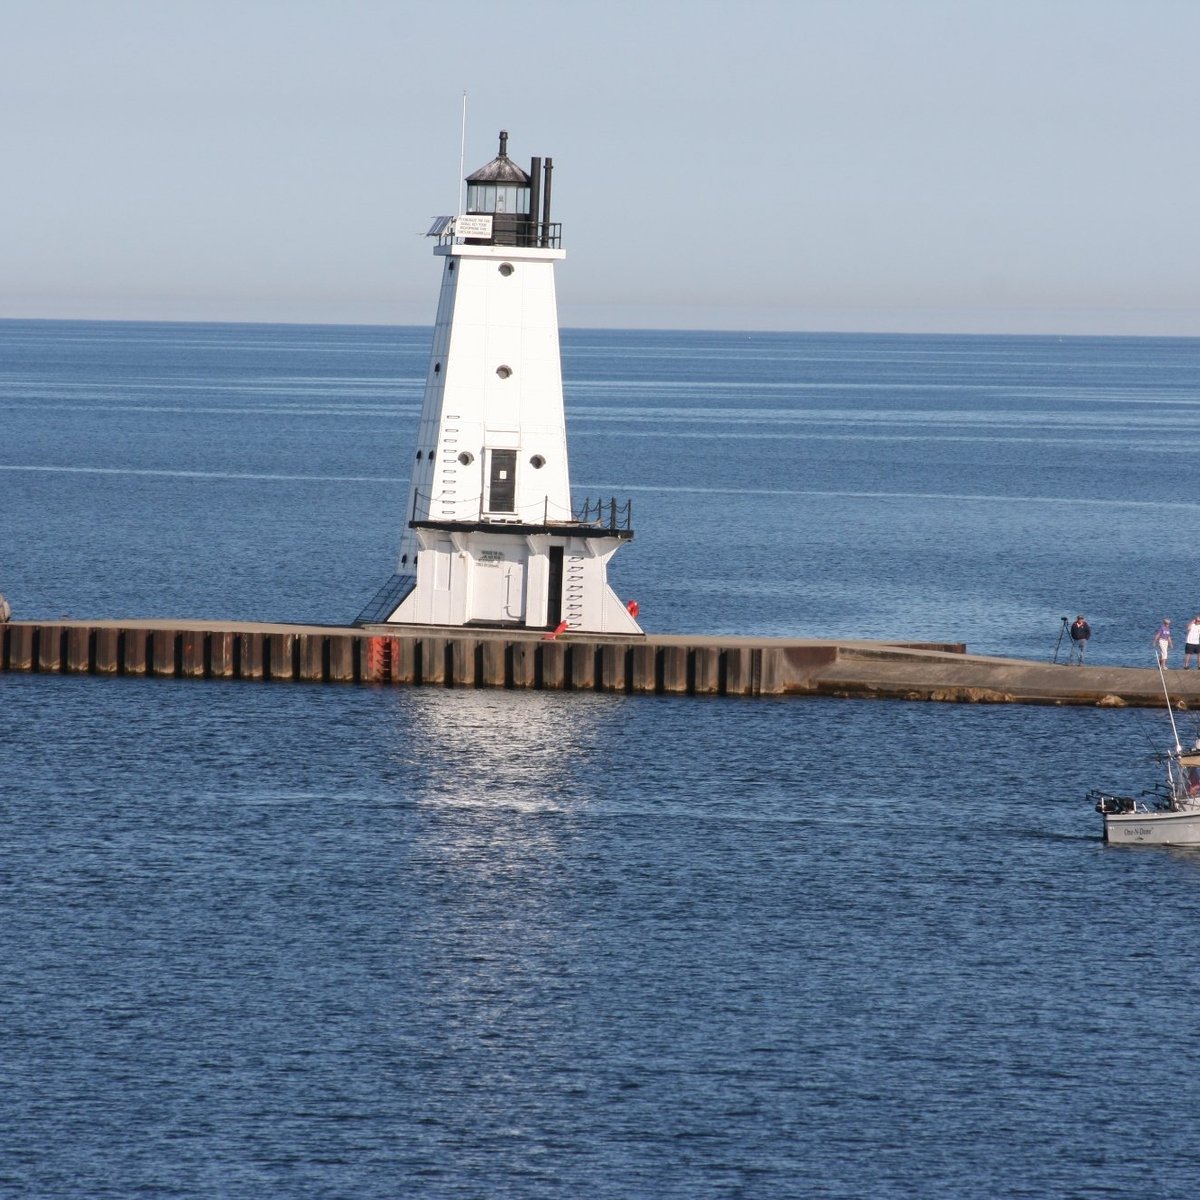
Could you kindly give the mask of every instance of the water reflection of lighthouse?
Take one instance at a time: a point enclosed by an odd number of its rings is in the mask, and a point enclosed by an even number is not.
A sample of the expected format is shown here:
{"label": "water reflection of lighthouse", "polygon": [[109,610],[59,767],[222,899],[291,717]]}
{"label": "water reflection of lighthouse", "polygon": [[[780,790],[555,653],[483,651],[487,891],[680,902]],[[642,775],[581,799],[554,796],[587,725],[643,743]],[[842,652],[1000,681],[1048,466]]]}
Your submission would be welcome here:
{"label": "water reflection of lighthouse", "polygon": [[570,631],[640,634],[640,627],[607,583],[607,561],[632,534],[628,505],[595,501],[573,510],[570,489],[553,264],[563,258],[560,224],[550,221],[552,159],[533,158],[528,174],[507,156],[507,132],[501,132],[497,158],[467,177],[466,213],[438,219],[430,230],[443,263],[441,290],[413,467],[407,518],[396,572],[359,617],[359,623],[553,628],[564,622]]}
{"label": "water reflection of lighthouse", "polygon": [[404,800],[427,810],[479,809],[488,812],[580,812],[594,807],[603,784],[604,752],[628,720],[623,697],[572,694],[569,736],[563,736],[563,695],[536,691],[421,688],[406,691],[397,703],[403,712],[397,723],[394,757],[402,773]]}

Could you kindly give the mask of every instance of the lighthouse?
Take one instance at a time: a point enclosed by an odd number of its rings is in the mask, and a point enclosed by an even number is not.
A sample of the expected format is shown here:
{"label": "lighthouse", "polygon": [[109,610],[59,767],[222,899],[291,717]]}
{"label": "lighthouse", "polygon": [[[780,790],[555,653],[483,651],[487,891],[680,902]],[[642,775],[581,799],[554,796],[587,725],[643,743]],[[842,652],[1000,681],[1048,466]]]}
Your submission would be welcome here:
{"label": "lighthouse", "polygon": [[436,220],[429,232],[441,269],[441,286],[421,416],[412,458],[411,482],[396,572],[359,616],[358,624],[501,627],[640,635],[639,624],[607,583],[607,562],[633,534],[629,503],[596,497],[573,505],[570,486],[554,275],[555,264],[564,258],[560,225],[550,219],[552,159],[533,158],[528,173],[508,156],[508,132],[500,132],[498,156],[466,178],[465,212]]}

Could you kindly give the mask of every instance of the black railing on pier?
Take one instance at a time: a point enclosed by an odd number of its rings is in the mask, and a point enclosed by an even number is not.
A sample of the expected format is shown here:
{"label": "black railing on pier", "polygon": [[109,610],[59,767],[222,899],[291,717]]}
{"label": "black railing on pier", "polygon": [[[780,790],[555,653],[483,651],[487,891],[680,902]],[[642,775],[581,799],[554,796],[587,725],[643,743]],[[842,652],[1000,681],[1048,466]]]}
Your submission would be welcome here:
{"label": "black railing on pier", "polygon": [[632,527],[632,500],[628,499],[621,505],[611,496],[606,502],[602,497],[595,500],[585,499],[581,508],[573,512],[573,519],[578,523],[608,528],[614,531],[621,530],[629,531]]}

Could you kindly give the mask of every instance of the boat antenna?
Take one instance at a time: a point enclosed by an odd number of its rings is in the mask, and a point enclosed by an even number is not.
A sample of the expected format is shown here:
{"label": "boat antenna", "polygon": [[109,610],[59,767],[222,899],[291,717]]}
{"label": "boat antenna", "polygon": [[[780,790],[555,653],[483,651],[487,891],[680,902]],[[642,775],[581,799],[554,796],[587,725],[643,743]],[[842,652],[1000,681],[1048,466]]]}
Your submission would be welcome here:
{"label": "boat antenna", "polygon": [[1174,738],[1174,749],[1176,754],[1181,754],[1182,750],[1168,690],[1162,660],[1156,653],[1156,661],[1164,693],[1168,713]]}

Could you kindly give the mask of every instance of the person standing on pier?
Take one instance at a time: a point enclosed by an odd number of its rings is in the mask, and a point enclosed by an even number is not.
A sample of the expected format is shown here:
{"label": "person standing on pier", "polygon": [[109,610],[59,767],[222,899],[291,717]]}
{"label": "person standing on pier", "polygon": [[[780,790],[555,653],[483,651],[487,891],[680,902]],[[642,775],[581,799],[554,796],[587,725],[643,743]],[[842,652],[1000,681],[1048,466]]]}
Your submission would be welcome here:
{"label": "person standing on pier", "polygon": [[1167,668],[1169,651],[1172,643],[1171,622],[1169,617],[1164,617],[1153,638],[1153,644],[1156,650],[1159,666],[1163,668]]}
{"label": "person standing on pier", "polygon": [[1194,658],[1198,669],[1200,669],[1200,614],[1194,616],[1185,633],[1185,643],[1183,669],[1188,669],[1189,661]]}
{"label": "person standing on pier", "polygon": [[7,623],[11,616],[11,607],[4,595],[0,592],[0,624]]}
{"label": "person standing on pier", "polygon": [[1070,627],[1071,647],[1070,662],[1076,665],[1082,665],[1086,648],[1091,633],[1090,626],[1081,613]]}

